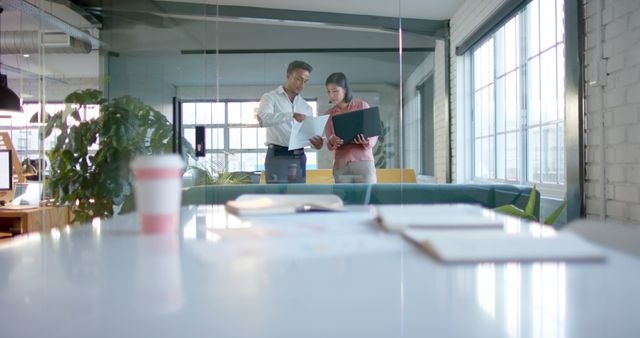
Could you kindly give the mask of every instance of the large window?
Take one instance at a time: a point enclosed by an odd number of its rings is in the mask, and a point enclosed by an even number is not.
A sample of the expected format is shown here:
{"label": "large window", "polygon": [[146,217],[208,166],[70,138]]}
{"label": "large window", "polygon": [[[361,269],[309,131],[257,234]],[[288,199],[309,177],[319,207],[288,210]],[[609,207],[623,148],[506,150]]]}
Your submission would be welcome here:
{"label": "large window", "polygon": [[472,103],[473,137],[473,175],[475,180],[489,180],[557,187],[563,186],[565,182],[564,165],[564,57],[563,0],[534,0],[481,44],[471,50],[473,99]]}
{"label": "large window", "polygon": [[[182,115],[183,135],[191,144],[195,144],[195,126],[205,126],[205,146],[206,152],[205,157],[197,160],[198,165],[215,173],[245,171],[264,171],[264,160],[267,148],[265,144],[266,138],[266,128],[260,128],[256,117],[259,100],[249,101],[228,100],[217,102],[208,101],[196,102],[182,102]],[[307,151],[307,169],[317,169],[317,153],[313,151]],[[313,110],[314,115],[317,115],[317,101],[307,99]]]}
{"label": "large window", "polygon": [[[45,159],[45,173],[48,172],[48,159],[45,152],[53,148],[58,134],[54,132],[50,137],[44,139],[43,147],[40,146],[41,134],[40,114],[41,104],[34,102],[25,102],[22,106],[22,112],[14,114],[10,117],[0,118],[0,131],[7,131],[14,147],[20,160],[28,159],[32,160]],[[87,120],[98,117],[100,107],[96,105],[89,105],[79,111],[82,119]],[[56,113],[65,109],[66,105],[63,103],[46,103],[44,107],[48,117]],[[94,144],[90,150],[97,151],[97,144]],[[68,123],[73,123],[69,117]]]}

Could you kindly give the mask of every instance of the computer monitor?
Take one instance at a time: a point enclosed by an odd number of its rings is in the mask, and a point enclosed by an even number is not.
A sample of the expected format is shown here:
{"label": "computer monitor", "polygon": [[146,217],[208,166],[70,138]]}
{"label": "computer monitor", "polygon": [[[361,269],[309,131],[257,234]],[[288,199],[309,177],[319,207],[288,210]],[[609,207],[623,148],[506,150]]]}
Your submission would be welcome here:
{"label": "computer monitor", "polygon": [[13,189],[13,173],[12,158],[12,154],[11,150],[7,149],[0,149],[0,191],[7,191]]}

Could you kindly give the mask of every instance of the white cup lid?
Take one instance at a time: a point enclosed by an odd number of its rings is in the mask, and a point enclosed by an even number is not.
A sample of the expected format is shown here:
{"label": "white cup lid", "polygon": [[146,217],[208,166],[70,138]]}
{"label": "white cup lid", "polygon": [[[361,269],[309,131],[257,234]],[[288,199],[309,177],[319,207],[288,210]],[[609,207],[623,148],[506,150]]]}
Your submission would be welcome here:
{"label": "white cup lid", "polygon": [[181,156],[177,154],[162,154],[158,155],[154,155],[148,156],[147,155],[135,157],[130,163],[130,167],[132,170],[144,168],[155,168],[180,169],[180,170],[185,168],[185,163]]}

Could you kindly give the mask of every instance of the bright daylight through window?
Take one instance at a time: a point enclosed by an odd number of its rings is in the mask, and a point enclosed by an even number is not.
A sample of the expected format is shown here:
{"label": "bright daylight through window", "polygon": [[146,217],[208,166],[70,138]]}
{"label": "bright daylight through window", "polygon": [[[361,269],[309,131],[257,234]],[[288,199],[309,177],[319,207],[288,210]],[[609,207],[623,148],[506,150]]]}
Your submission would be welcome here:
{"label": "bright daylight through window", "polygon": [[[564,23],[563,0],[534,0],[497,31],[470,52],[472,57],[473,136],[473,179],[553,186],[565,185],[564,162]],[[543,18],[539,13],[545,13]]]}
{"label": "bright daylight through window", "polygon": [[[216,102],[209,101],[189,102],[182,102],[182,117],[183,135],[191,144],[195,144],[195,126],[205,126],[205,145],[206,153],[204,158],[199,158],[195,163],[191,158],[189,165],[197,165],[208,170],[213,173],[243,171],[247,172],[264,170],[264,159],[267,148],[265,144],[266,128],[260,128],[256,116],[256,110],[259,105],[259,101],[236,101],[229,100]],[[317,153],[313,151],[307,151],[307,169],[317,169]],[[315,116],[317,116],[317,101],[307,99],[313,110]]]}

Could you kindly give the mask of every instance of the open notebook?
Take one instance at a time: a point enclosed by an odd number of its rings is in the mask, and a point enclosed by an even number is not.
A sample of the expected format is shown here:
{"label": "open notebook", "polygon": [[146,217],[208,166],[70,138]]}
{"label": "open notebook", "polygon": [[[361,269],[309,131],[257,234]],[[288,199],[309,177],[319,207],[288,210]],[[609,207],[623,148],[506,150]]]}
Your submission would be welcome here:
{"label": "open notebook", "polygon": [[521,233],[511,234],[497,229],[452,230],[405,229],[402,234],[407,238],[415,243],[437,260],[448,263],[512,262],[561,261],[573,261],[577,260],[600,261],[605,259],[604,251],[599,247],[588,242],[577,235],[569,232],[558,232],[555,236],[541,237],[535,237],[528,233]]}
{"label": "open notebook", "polygon": [[430,204],[428,205],[385,205],[376,207],[377,215],[377,220],[382,227],[390,231],[399,231],[405,228],[411,227],[422,228],[444,228],[448,229],[465,228],[502,228],[503,224],[502,220],[496,217],[495,213],[489,210],[484,209],[480,206],[467,204]]}
{"label": "open notebook", "polygon": [[332,194],[289,194],[285,195],[277,194],[243,194],[234,200],[226,201],[225,206],[226,211],[241,216],[279,214],[314,211],[342,211],[343,203],[340,197]]}

